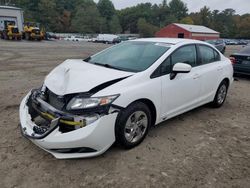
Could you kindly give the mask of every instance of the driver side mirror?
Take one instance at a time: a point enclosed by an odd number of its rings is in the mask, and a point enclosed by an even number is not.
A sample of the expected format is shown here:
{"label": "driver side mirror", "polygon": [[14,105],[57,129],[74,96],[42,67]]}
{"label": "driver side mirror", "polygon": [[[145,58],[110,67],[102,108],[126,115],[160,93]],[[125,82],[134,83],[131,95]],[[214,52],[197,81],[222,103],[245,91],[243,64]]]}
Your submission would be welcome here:
{"label": "driver side mirror", "polygon": [[170,79],[173,80],[176,76],[178,73],[189,73],[191,71],[192,67],[191,65],[184,63],[176,63],[173,67],[173,69],[170,75]]}

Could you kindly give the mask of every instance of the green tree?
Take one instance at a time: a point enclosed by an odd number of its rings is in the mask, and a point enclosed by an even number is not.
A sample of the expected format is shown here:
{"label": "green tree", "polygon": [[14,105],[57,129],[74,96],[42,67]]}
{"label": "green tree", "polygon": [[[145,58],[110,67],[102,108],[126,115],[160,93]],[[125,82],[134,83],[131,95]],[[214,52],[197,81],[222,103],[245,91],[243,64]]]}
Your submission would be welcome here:
{"label": "green tree", "polygon": [[109,28],[110,32],[115,34],[116,33],[121,33],[122,31],[122,30],[119,20],[118,16],[114,15],[109,22]]}
{"label": "green tree", "polygon": [[170,11],[166,0],[163,0],[162,4],[158,5],[160,6],[154,5],[156,6],[151,8],[153,8],[152,12],[153,10],[153,16],[157,18],[158,23],[154,22],[156,24],[154,25],[159,25],[160,28],[164,27],[166,23],[166,21],[169,15],[170,15]]}
{"label": "green tree", "polygon": [[180,20],[185,17],[187,16],[188,12],[188,10],[187,5],[180,0],[171,0],[169,3],[169,5],[170,13],[175,16],[178,20]]}
{"label": "green tree", "polygon": [[99,0],[97,7],[99,11],[101,16],[102,16],[101,22],[102,24],[101,28],[101,32],[106,33],[104,32],[111,33],[116,33],[121,32],[120,20],[119,19],[116,14],[116,11],[112,2],[113,1],[107,0]]}
{"label": "green tree", "polygon": [[51,30],[56,30],[56,24],[58,20],[58,15],[56,11],[55,12],[56,5],[55,1],[51,0],[40,0],[40,2],[38,4],[38,11],[36,17],[37,20],[48,29]]}
{"label": "green tree", "polygon": [[102,17],[104,17],[108,20],[111,20],[115,13],[115,9],[113,3],[109,0],[99,0],[98,4],[97,5],[99,11]]}
{"label": "green tree", "polygon": [[226,9],[217,13],[216,18],[213,14],[212,20],[213,24],[212,22],[211,27],[215,29],[221,33],[221,37],[226,38],[233,38],[236,34],[236,27],[237,27],[235,22],[234,21],[235,11],[232,9]]}
{"label": "green tree", "polygon": [[189,24],[193,25],[194,23],[194,22],[190,16],[183,18],[180,22],[180,23],[185,24]]}
{"label": "green tree", "polygon": [[167,2],[167,0],[163,0],[161,5],[160,6],[164,8],[167,7],[168,7]]}
{"label": "green tree", "polygon": [[165,23],[164,21],[165,25],[169,25],[170,24],[179,22],[179,21],[174,15],[170,15],[165,19]]}
{"label": "green tree", "polygon": [[200,23],[198,24],[203,25],[209,27],[211,18],[211,12],[209,8],[205,6],[204,7],[200,9]]}
{"label": "green tree", "polygon": [[63,32],[70,32],[72,30],[71,25],[71,12],[67,10],[63,10],[63,11],[59,17],[58,19],[59,23],[57,23],[57,30]]}
{"label": "green tree", "polygon": [[147,22],[144,18],[140,18],[138,21],[137,25],[140,36],[145,37],[150,37],[154,36],[155,32],[159,30],[159,28],[149,23],[147,23]]}
{"label": "green tree", "polygon": [[241,38],[250,39],[250,29],[249,31],[250,25],[250,14],[244,14],[246,15],[242,15],[242,17],[240,19],[240,23],[238,25],[238,33],[236,35],[237,38]]}
{"label": "green tree", "polygon": [[75,32],[88,33],[95,33],[100,31],[100,21],[101,23],[100,15],[96,6],[96,4],[92,1],[94,0],[83,0],[82,4],[80,5],[79,6],[73,19],[72,20],[72,25],[75,31]]}
{"label": "green tree", "polygon": [[237,34],[236,31],[236,23],[234,22],[235,10],[233,9],[224,9],[226,10],[222,11],[221,16],[223,19],[224,30],[223,34],[228,37],[231,38],[232,38]]}
{"label": "green tree", "polygon": [[140,18],[144,18],[148,23],[156,23],[156,24],[160,22],[156,21],[157,17],[153,15],[153,7],[151,3],[142,3],[144,4],[139,4],[133,7],[127,8],[120,11],[118,11],[118,13],[120,20],[121,25],[124,32],[137,33],[138,33],[137,23]]}
{"label": "green tree", "polygon": [[221,32],[223,29],[223,21],[221,17],[220,12],[219,10],[213,10],[211,13],[210,26],[211,28],[217,31]]}

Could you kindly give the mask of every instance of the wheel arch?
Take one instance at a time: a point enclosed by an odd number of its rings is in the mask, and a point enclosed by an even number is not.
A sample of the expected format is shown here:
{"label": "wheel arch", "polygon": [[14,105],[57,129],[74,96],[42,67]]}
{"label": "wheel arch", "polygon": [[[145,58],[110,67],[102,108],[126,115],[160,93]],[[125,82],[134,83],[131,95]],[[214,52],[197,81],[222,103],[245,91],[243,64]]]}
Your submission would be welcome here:
{"label": "wheel arch", "polygon": [[230,83],[229,77],[228,79],[227,77],[223,79],[220,83],[220,84],[224,81],[227,83],[227,87],[229,87]]}
{"label": "wheel arch", "polygon": [[157,111],[154,103],[149,99],[145,98],[140,98],[142,99],[138,99],[129,104],[128,106],[132,104],[137,102],[141,102],[145,104],[149,109],[151,113],[152,117],[151,120],[151,124],[152,126],[155,125],[157,116]]}

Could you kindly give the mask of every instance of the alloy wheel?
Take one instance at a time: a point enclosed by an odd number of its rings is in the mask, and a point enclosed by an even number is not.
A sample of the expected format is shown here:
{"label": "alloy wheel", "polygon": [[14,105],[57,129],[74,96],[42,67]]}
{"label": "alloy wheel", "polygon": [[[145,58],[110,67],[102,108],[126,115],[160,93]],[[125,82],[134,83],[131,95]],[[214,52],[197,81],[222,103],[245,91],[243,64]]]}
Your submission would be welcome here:
{"label": "alloy wheel", "polygon": [[226,97],[227,92],[227,88],[225,84],[221,85],[221,87],[219,89],[217,99],[218,104],[222,104],[224,101]]}
{"label": "alloy wheel", "polygon": [[126,123],[124,132],[126,140],[131,143],[134,143],[138,141],[145,135],[148,125],[148,118],[146,114],[142,111],[137,111],[130,115]]}

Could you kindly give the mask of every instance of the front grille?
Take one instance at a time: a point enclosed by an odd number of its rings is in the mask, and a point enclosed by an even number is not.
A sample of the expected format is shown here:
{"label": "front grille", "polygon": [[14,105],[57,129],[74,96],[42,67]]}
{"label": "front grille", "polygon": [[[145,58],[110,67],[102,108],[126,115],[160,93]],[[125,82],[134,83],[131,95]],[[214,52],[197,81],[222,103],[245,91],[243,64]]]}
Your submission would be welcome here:
{"label": "front grille", "polygon": [[47,97],[48,101],[47,101],[50,105],[59,110],[62,110],[65,105],[65,100],[64,96],[60,96],[55,94],[49,90],[47,92]]}

